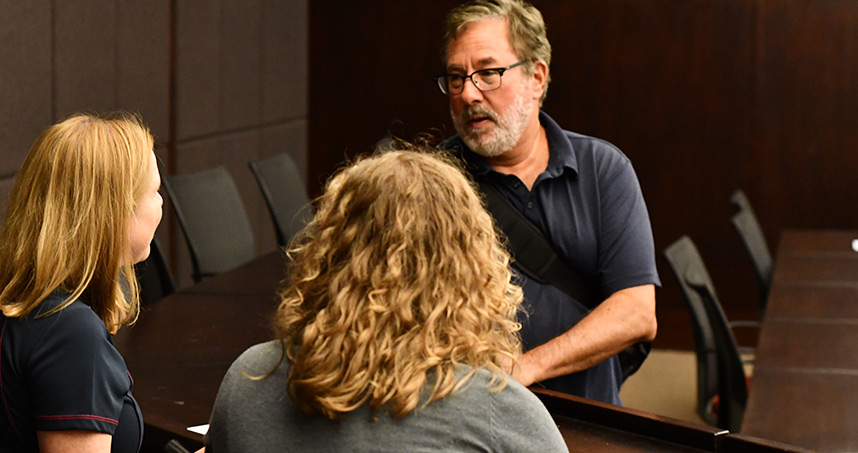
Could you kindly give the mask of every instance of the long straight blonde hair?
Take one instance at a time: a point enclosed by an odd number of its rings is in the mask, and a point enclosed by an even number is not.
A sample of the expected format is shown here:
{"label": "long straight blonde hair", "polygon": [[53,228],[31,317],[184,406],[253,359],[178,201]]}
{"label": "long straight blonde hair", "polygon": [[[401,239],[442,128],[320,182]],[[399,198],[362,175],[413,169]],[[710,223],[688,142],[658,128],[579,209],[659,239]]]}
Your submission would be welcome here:
{"label": "long straight blonde hair", "polygon": [[[368,402],[373,409],[386,404],[397,418],[407,415],[422,401],[431,402],[458,390],[480,367],[493,372],[496,390],[505,386],[504,365],[514,363],[521,349],[516,314],[522,298],[521,288],[512,283],[508,255],[499,240],[493,224],[473,186],[449,156],[405,151],[394,151],[361,160],[332,178],[319,201],[318,212],[290,253],[293,259],[277,317],[277,329],[292,367],[289,384],[292,399],[306,412],[321,412],[333,419]],[[461,379],[454,374],[460,363],[473,368]],[[429,395],[423,392],[426,381],[432,383]]]}
{"label": "long straight blonde hair", "polygon": [[15,318],[26,316],[54,291],[61,290],[69,295],[63,303],[43,316],[59,311],[79,298],[86,301],[113,334],[122,325],[135,320],[139,311],[139,290],[132,266],[128,230],[134,211],[146,188],[153,137],[138,117],[125,114],[104,118],[86,114],[78,114],[50,127],[36,140],[16,177],[0,236],[0,308],[5,316]]}

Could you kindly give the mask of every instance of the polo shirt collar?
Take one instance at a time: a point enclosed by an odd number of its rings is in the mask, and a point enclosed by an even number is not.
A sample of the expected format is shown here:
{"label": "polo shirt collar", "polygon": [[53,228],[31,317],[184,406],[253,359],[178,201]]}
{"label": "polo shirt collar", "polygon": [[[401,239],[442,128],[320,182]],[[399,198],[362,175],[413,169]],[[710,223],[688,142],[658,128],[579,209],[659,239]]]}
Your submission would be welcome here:
{"label": "polo shirt collar", "polygon": [[546,171],[551,177],[556,177],[562,174],[564,169],[568,169],[577,175],[577,158],[572,144],[565,132],[549,115],[540,110],[539,115],[539,121],[545,130],[550,152],[548,165]]}

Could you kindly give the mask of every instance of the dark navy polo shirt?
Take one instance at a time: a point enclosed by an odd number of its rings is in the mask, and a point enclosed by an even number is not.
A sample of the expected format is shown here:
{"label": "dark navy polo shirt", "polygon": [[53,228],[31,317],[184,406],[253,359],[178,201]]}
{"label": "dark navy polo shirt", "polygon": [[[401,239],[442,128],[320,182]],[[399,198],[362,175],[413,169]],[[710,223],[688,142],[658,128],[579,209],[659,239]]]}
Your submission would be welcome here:
{"label": "dark navy polo shirt", "polygon": [[4,396],[0,401],[0,451],[38,451],[37,431],[87,430],[112,434],[111,452],[138,452],[142,444],[143,422],[139,406],[131,394],[133,382],[124,362],[103,322],[88,305],[79,299],[57,312],[47,316],[42,315],[61,304],[68,295],[57,290],[24,318],[7,318],[0,313],[0,387]]}
{"label": "dark navy polo shirt", "polygon": [[[630,161],[619,149],[606,141],[563,130],[545,112],[540,112],[539,120],[546,132],[550,153],[548,167],[538,177],[530,191],[516,176],[503,174],[494,170],[478,155],[469,150],[459,136],[448,139],[441,145],[460,152],[474,178],[490,182],[538,227],[553,245],[557,253],[586,279],[595,283],[603,299],[622,289],[647,284],[661,285],[656,270],[654,245],[649,217],[637,177]],[[590,311],[572,297],[553,286],[522,277],[525,296],[522,336],[525,349],[536,347],[567,331]],[[540,383],[548,388],[614,404],[620,404],[619,393],[622,373],[616,356],[587,370]]]}

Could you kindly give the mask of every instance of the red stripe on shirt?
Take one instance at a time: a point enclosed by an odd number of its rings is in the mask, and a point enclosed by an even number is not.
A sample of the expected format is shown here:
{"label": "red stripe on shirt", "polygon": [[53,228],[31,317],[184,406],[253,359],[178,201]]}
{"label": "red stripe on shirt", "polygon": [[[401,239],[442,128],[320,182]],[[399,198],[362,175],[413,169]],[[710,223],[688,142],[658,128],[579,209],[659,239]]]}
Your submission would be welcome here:
{"label": "red stripe on shirt", "polygon": [[39,420],[92,420],[106,422],[114,425],[118,425],[118,421],[114,419],[92,415],[38,415],[34,417]]}

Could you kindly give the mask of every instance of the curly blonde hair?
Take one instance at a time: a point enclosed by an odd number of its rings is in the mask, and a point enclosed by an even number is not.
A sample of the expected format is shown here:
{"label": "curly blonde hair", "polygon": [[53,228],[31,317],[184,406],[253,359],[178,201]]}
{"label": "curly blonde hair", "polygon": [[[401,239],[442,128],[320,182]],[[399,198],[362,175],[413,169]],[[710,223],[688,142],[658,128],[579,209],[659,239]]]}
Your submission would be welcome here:
{"label": "curly blonde hair", "polygon": [[118,114],[103,118],[87,114],[77,114],[49,128],[36,140],[16,177],[0,238],[0,309],[5,316],[15,318],[25,317],[57,288],[69,294],[65,301],[42,316],[58,312],[82,296],[101,319],[112,334],[122,325],[135,321],[139,312],[139,289],[131,263],[126,262],[131,247],[128,236],[128,225],[147,186],[149,163],[153,150],[153,137],[138,116]]}
{"label": "curly blonde hair", "polygon": [[[395,417],[404,417],[419,405],[422,397],[426,404],[458,391],[480,367],[493,372],[492,391],[505,387],[504,365],[514,363],[521,350],[516,314],[522,299],[522,289],[511,282],[508,254],[500,242],[492,220],[473,187],[451,156],[438,152],[393,151],[363,159],[332,177],[319,201],[317,214],[289,252],[292,261],[277,315],[276,330],[292,367],[289,383],[290,394],[300,409],[310,413],[320,412],[333,419],[368,402],[374,410],[385,404]],[[454,371],[461,363],[473,368],[458,381]],[[432,384],[430,395],[420,394],[428,378]]]}

